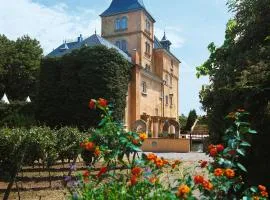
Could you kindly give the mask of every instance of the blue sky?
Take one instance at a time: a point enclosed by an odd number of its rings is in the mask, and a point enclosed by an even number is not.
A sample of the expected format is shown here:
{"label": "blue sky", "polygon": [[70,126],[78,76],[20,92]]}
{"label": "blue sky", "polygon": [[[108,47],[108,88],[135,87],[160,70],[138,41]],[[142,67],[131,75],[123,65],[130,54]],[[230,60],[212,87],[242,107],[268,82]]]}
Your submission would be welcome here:
{"label": "blue sky", "polygon": [[[144,4],[157,21],[155,25],[155,33],[160,39],[166,29],[168,39],[173,42],[172,51],[182,62],[180,73],[180,112],[187,115],[190,109],[194,109],[201,114],[199,99],[198,95],[202,85],[208,83],[207,77],[197,79],[195,75],[196,72],[195,67],[202,64],[208,58],[209,54],[207,48],[208,44],[212,41],[219,45],[223,43],[226,23],[231,16],[227,11],[226,0],[144,0]],[[48,53],[54,48],[61,44],[63,40],[76,38],[81,33],[85,36],[89,36],[93,34],[95,29],[100,33],[100,21],[99,16],[109,5],[112,0],[7,0],[0,0],[1,5],[0,10],[0,34],[4,34],[11,39],[15,39],[25,34],[27,34],[38,39],[44,49],[44,54]]]}

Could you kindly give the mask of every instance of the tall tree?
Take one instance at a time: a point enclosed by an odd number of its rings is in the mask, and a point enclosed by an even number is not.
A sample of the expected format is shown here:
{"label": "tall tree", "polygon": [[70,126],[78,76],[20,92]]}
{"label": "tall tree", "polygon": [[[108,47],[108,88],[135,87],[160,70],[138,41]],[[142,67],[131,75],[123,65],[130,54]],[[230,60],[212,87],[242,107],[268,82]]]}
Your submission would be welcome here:
{"label": "tall tree", "polygon": [[216,47],[212,42],[208,47],[210,54],[209,59],[201,66],[197,68],[197,76],[205,75],[209,75],[211,84],[203,88],[200,94],[202,104],[209,117],[209,125],[211,137],[214,142],[219,142],[221,138],[226,125],[224,121],[224,116],[229,112],[238,108],[244,108],[252,113],[252,125],[258,130],[259,135],[252,138],[254,148],[252,150],[251,155],[247,162],[249,162],[250,180],[257,182],[264,182],[268,184],[266,177],[270,177],[269,169],[270,165],[270,151],[268,147],[270,139],[270,52],[270,0],[228,0],[229,9],[236,15],[228,22],[226,32],[224,44],[220,47]]}
{"label": "tall tree", "polygon": [[37,78],[39,73],[40,63],[42,56],[43,51],[39,43],[36,39],[32,39],[28,36],[24,36],[14,41],[9,40],[8,38],[3,35],[0,35],[0,95],[7,93],[8,97],[13,100],[24,100],[28,96],[34,98],[36,94]]}

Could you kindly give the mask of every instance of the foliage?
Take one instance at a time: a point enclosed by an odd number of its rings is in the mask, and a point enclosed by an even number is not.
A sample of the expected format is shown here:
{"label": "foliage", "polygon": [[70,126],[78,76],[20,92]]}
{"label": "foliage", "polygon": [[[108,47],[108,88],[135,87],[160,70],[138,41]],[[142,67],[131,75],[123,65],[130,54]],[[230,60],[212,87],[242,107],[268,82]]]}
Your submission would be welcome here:
{"label": "foliage", "polygon": [[198,116],[197,115],[195,110],[191,110],[189,113],[187,120],[186,125],[184,129],[186,131],[190,131],[196,120]]}
{"label": "foliage", "polygon": [[77,129],[73,128],[64,127],[58,130],[53,130],[47,127],[33,127],[29,129],[21,128],[4,128],[0,129],[0,170],[1,178],[9,179],[20,170],[22,166],[27,165],[32,165],[36,162],[42,161],[41,162],[48,167],[52,165],[58,160],[71,159],[75,159],[78,154],[80,149],[79,144],[83,141],[87,134],[81,133]]}
{"label": "foliage", "polygon": [[[97,108],[102,111],[103,117],[99,128],[86,140],[81,145],[82,149],[88,151],[93,155],[93,159],[86,171],[77,175],[75,180],[70,177],[67,184],[71,193],[71,199],[75,200],[94,199],[184,199],[196,200],[199,194],[199,199],[254,199],[266,200],[269,195],[265,186],[261,185],[249,188],[248,184],[244,183],[242,177],[247,171],[242,162],[251,146],[249,142],[250,135],[256,134],[256,131],[252,130],[247,120],[249,114],[241,109],[235,113],[230,113],[227,117],[231,125],[225,133],[224,144],[209,145],[209,155],[213,157],[213,162],[201,161],[196,168],[200,168],[200,174],[193,176],[184,172],[178,173],[178,177],[172,177],[173,172],[179,171],[181,164],[180,160],[169,161],[159,157],[151,153],[147,155],[142,153],[140,157],[137,153],[142,143],[147,137],[145,133],[137,133],[127,132],[123,130],[123,126],[112,120],[110,108],[104,99],[90,100],[89,107],[93,109]],[[97,174],[95,171],[97,161],[103,161],[102,166]],[[132,160],[130,160],[130,154],[134,154]],[[126,162],[123,158],[123,155],[127,156]],[[105,139],[110,138],[111,143]],[[208,174],[207,178],[202,174]]]}
{"label": "foliage", "polygon": [[3,126],[10,127],[28,127],[28,128],[36,124],[35,117],[35,106],[33,103],[29,103],[18,101],[12,101],[10,104],[6,104],[0,103],[0,126],[3,127]]}
{"label": "foliage", "polygon": [[118,120],[122,120],[126,103],[126,97],[130,75],[130,71],[131,67],[128,61],[114,49],[109,49],[103,46],[97,46],[93,47],[85,47],[75,51],[60,58],[46,58],[42,60],[40,77],[40,81],[37,116],[40,121],[44,121],[49,125],[54,127],[60,124],[65,125],[78,126],[81,128],[86,129],[97,124],[100,116],[93,111],[85,109],[87,106],[88,97],[90,96],[96,98],[101,96],[108,99],[116,105],[113,116]]}
{"label": "foliage", "polygon": [[42,55],[43,51],[41,48],[40,44],[36,39],[32,39],[28,36],[24,36],[14,41],[9,40],[6,36],[0,34],[0,93],[1,97],[5,92],[12,100],[25,100],[26,97],[29,96],[34,100],[36,95],[37,78],[40,66],[40,62]]}
{"label": "foliage", "polygon": [[182,131],[186,125],[187,121],[187,117],[183,114],[181,116],[180,115],[178,120],[180,124],[181,128]]}
{"label": "foliage", "polygon": [[249,175],[249,179],[255,183],[261,182],[266,183],[269,181],[265,178],[270,176],[269,170],[270,164],[270,151],[268,147],[270,138],[269,132],[270,128],[270,107],[269,102],[270,70],[270,42],[269,38],[270,32],[270,7],[269,0],[251,1],[253,0],[230,0],[228,3],[230,10],[236,15],[228,22],[225,36],[225,40],[222,46],[218,47],[212,42],[208,47],[210,54],[209,59],[201,66],[197,68],[197,76],[209,75],[211,83],[209,86],[204,86],[200,94],[200,98],[204,109],[207,113],[209,121],[209,127],[212,141],[216,142],[220,142],[223,136],[226,125],[222,117],[231,110],[238,108],[244,108],[250,112],[253,117],[251,122],[252,126],[258,130],[259,134],[252,137],[253,148],[248,161]]}

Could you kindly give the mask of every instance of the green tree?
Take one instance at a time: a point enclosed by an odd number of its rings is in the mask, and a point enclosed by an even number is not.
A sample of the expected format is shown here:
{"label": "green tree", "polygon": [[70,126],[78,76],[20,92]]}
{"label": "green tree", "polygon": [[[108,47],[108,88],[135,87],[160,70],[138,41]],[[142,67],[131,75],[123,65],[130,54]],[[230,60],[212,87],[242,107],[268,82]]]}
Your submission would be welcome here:
{"label": "green tree", "polygon": [[126,104],[126,98],[130,76],[131,65],[127,60],[114,49],[109,49],[103,46],[96,46],[94,47],[85,47],[75,51],[60,58],[46,58],[42,61],[40,77],[40,82],[38,102],[38,108],[37,115],[39,120],[46,122],[49,126],[68,125],[73,125],[85,128],[96,125],[99,119],[99,115],[95,112],[87,109],[90,98],[98,99],[99,97],[108,99],[110,104],[114,105],[114,118],[122,121]]}
{"label": "green tree", "polygon": [[3,93],[7,93],[8,97],[13,100],[25,100],[26,97],[29,96],[33,99],[36,95],[37,78],[40,66],[40,59],[41,61],[43,51],[39,43],[36,39],[32,39],[28,36],[24,36],[14,41],[9,40],[6,36],[0,34],[0,95],[3,95]]}
{"label": "green tree", "polygon": [[190,111],[187,119],[186,125],[184,129],[186,131],[190,131],[196,120],[198,116],[197,117],[196,110],[195,111],[194,109]]}
{"label": "green tree", "polygon": [[268,147],[270,139],[270,106],[269,102],[270,96],[270,42],[269,38],[270,32],[270,4],[269,0],[230,0],[228,3],[229,9],[236,15],[228,22],[225,37],[225,41],[221,47],[217,47],[212,42],[208,47],[210,54],[209,59],[201,66],[197,67],[198,77],[202,75],[208,75],[212,84],[203,87],[200,93],[200,98],[204,109],[208,114],[210,134],[212,141],[216,142],[220,142],[225,128],[225,124],[223,116],[238,108],[244,108],[252,114],[252,126],[259,131],[258,136],[253,136],[252,141],[254,147],[250,153],[249,164],[250,180],[258,183],[263,182],[267,183],[266,177],[270,176],[269,170],[270,164],[270,151]]}

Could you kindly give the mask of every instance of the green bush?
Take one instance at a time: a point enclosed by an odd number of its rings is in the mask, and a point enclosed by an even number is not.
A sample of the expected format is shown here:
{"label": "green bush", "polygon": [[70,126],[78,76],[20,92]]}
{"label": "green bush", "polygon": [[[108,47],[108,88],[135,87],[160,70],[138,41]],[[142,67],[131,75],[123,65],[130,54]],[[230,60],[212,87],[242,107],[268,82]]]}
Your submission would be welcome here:
{"label": "green bush", "polygon": [[0,126],[13,127],[30,127],[36,124],[35,115],[35,106],[33,103],[29,103],[18,101],[14,101],[16,102],[11,102],[10,104],[6,104],[0,103]]}
{"label": "green bush", "polygon": [[125,103],[127,93],[131,67],[128,61],[114,49],[109,49],[103,46],[96,46],[94,47],[86,47],[75,51],[60,58],[45,58],[42,62],[41,66],[40,81],[37,116],[40,121],[44,122],[48,125],[53,127],[61,125],[75,126],[84,129],[96,125],[100,118],[98,113],[92,111],[87,109],[89,98],[95,98],[102,97],[108,99],[111,104],[116,105],[114,109],[114,118],[121,121],[123,118],[126,102]]}

